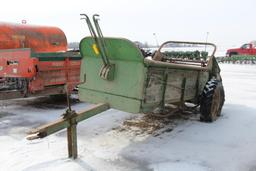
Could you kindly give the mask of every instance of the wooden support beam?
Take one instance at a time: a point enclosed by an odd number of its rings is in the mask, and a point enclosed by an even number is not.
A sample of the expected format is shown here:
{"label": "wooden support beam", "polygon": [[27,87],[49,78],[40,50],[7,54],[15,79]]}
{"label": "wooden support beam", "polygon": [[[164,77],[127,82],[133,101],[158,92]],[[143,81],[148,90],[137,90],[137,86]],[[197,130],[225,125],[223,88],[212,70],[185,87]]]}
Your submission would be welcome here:
{"label": "wooden support beam", "polygon": [[59,119],[58,120],[45,125],[39,127],[29,132],[27,138],[28,140],[32,140],[40,138],[43,138],[59,131],[63,129],[67,128],[67,132],[68,150],[68,157],[76,159],[77,157],[77,123],[78,123],[91,117],[96,115],[109,109],[109,105],[105,103],[101,103],[103,104],[98,104],[87,109],[83,111],[76,113],[76,112],[69,109],[66,112],[63,116],[63,118]]}
{"label": "wooden support beam", "polygon": [[67,132],[68,148],[68,154],[69,158],[73,158],[76,159],[77,157],[77,128],[76,130],[77,126],[76,124],[73,125],[67,128]]}

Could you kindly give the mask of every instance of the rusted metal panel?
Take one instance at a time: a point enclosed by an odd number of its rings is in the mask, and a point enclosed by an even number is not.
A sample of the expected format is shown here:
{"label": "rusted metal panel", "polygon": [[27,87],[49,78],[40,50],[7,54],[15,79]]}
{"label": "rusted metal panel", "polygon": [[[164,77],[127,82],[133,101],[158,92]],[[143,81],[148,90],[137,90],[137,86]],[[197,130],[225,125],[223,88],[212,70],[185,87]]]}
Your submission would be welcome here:
{"label": "rusted metal panel", "polygon": [[6,23],[0,22],[0,49],[10,49],[25,48],[29,48],[33,49],[34,52],[56,52],[67,51],[67,40],[65,35],[63,31],[60,29],[56,27],[42,26],[37,26],[24,24],[20,24]]}
{"label": "rusted metal panel", "polygon": [[[146,108],[151,105],[151,111],[155,107],[159,106],[162,102],[163,98],[165,103],[176,103],[181,101],[181,98],[185,101],[191,100],[195,100],[198,96],[197,91],[201,92],[203,88],[209,77],[209,73],[207,72],[195,70],[186,70],[169,68],[149,67],[145,93],[144,99],[142,105]],[[182,87],[183,79],[186,79],[185,88]],[[200,81],[196,78],[200,75]],[[167,79],[164,81],[166,72]],[[162,93],[164,90],[164,97]],[[142,110],[147,111],[148,109]],[[183,97],[181,97],[184,92]],[[166,84],[166,86],[163,85]]]}
{"label": "rusted metal panel", "polygon": [[[47,94],[46,88],[51,87],[57,88],[59,86],[62,87],[67,83],[70,91],[80,82],[80,63],[81,59],[80,55],[74,52],[67,52],[67,40],[63,31],[57,27],[39,26],[20,24],[4,23],[0,22],[0,79],[4,79],[0,85],[0,90],[11,90],[12,95],[15,89],[17,92],[21,91],[25,96],[34,95],[43,91]],[[59,93],[58,89],[56,91],[54,94]],[[22,86],[20,86],[20,82],[22,82]]]}
{"label": "rusted metal panel", "polygon": [[[72,91],[76,85],[80,82],[80,62],[81,57],[76,54],[71,53],[43,53],[45,54],[32,53],[32,49],[27,48],[25,49],[18,49],[0,50],[0,78],[5,80],[1,82],[0,89],[3,89],[4,84],[8,84],[10,80],[16,79],[17,81],[26,79],[26,86],[21,90],[27,94],[21,96],[18,93],[17,97],[29,96],[35,94],[45,91],[45,95],[48,94],[47,87],[58,88],[55,86],[62,86],[68,83],[69,87],[69,91]],[[15,92],[20,92],[19,88],[9,88],[9,90],[19,90]],[[18,84],[18,82],[12,81],[10,84]],[[56,89],[56,93],[52,92],[54,94],[61,92]],[[57,57],[53,57],[56,54]],[[14,91],[10,92],[13,94]],[[43,60],[40,59],[43,58]]]}
{"label": "rusted metal panel", "polygon": [[34,66],[38,64],[38,61],[39,60],[30,58],[31,50],[32,49],[13,49],[11,50],[5,51],[7,50],[0,50],[0,67],[2,68],[0,71],[0,77],[4,77],[25,78],[31,78],[36,75],[36,70]]}

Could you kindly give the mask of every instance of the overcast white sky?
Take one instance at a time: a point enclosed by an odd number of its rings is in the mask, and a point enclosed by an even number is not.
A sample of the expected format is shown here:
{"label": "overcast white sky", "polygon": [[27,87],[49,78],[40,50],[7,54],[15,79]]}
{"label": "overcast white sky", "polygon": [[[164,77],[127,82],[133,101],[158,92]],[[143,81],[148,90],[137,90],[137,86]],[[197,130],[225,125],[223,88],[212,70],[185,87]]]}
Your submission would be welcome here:
{"label": "overcast white sky", "polygon": [[205,41],[207,32],[209,32],[209,36],[208,41],[217,44],[218,46],[233,47],[256,39],[256,23],[255,18],[256,0],[100,0],[61,0],[42,0],[38,1],[20,0],[6,0],[1,2],[0,21],[20,23],[22,19],[26,19],[29,24],[57,26],[61,28],[65,33],[69,42],[78,41],[88,34],[88,30],[85,22],[80,20],[79,13],[85,13],[90,16],[95,13],[101,14],[100,25],[105,36],[124,37],[133,40],[155,44],[155,38],[152,33],[156,33],[158,41],[161,42],[169,40]]}

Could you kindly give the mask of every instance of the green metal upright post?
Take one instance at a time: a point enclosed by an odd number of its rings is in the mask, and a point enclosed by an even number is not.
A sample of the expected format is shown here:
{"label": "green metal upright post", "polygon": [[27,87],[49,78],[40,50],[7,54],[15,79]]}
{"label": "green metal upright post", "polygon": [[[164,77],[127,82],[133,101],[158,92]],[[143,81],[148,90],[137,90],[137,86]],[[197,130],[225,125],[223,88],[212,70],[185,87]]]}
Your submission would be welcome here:
{"label": "green metal upright post", "polygon": [[67,128],[67,132],[68,148],[68,154],[69,158],[71,158],[76,159],[77,157],[77,124],[74,122],[76,122],[74,118],[71,119],[71,125]]}

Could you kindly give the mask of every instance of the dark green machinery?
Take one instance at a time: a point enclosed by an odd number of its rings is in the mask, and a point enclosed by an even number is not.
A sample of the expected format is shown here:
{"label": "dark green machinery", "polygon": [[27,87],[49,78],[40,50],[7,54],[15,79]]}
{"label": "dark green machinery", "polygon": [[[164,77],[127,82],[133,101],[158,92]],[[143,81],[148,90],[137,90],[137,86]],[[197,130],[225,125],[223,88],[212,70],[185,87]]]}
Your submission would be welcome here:
{"label": "dark green machinery", "polygon": [[[91,33],[91,37],[85,37],[80,43],[80,51],[82,56],[82,60],[80,76],[81,83],[79,86],[79,97],[81,101],[99,104],[84,112],[76,113],[69,108],[63,118],[53,123],[41,127],[31,132],[30,139],[42,138],[51,134],[64,128],[68,128],[69,157],[77,158],[76,137],[76,124],[81,121],[110,108],[116,109],[132,113],[145,113],[158,116],[165,117],[175,112],[181,112],[188,109],[186,103],[193,103],[195,108],[200,105],[201,121],[211,122],[217,119],[220,114],[224,101],[224,91],[220,74],[220,69],[214,55],[216,49],[216,45],[210,43],[190,42],[170,41],[163,43],[155,54],[150,59],[143,56],[141,50],[132,42],[126,39],[120,38],[104,38],[98,24],[98,15],[93,16],[96,32],[94,29],[87,15],[83,14]],[[199,45],[204,46],[211,46],[213,50],[212,54],[208,57],[208,53],[196,51],[192,52],[166,52],[165,45],[174,44],[187,44],[195,46]]]}
{"label": "dark green machinery", "polygon": [[256,56],[254,55],[233,55],[230,57],[219,57],[217,58],[218,62],[223,63],[230,63],[237,64],[235,63],[244,64],[256,64]]}

